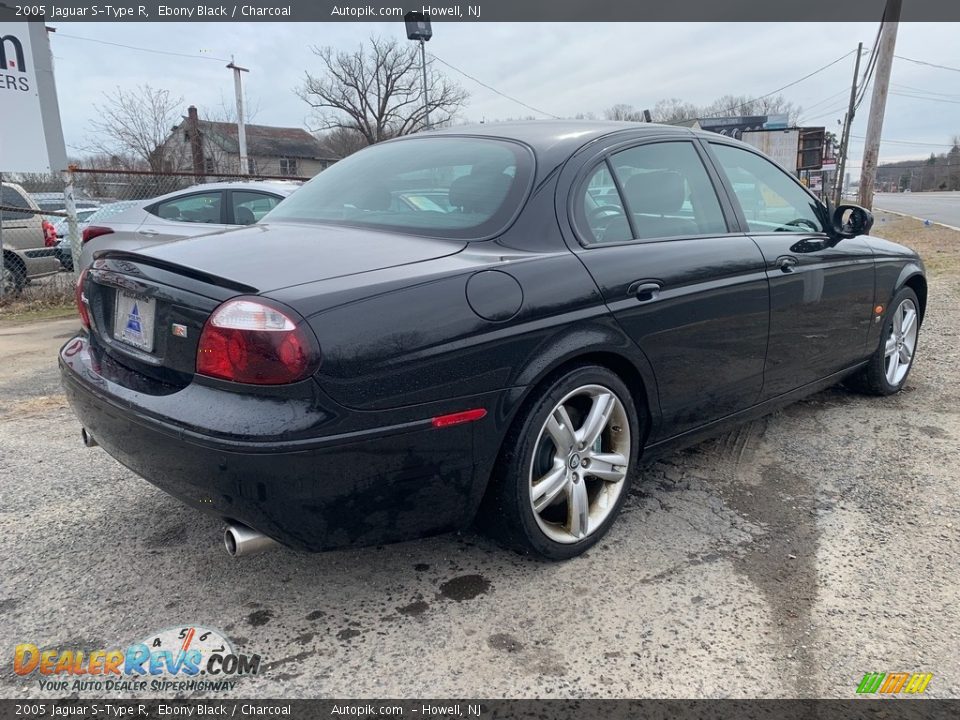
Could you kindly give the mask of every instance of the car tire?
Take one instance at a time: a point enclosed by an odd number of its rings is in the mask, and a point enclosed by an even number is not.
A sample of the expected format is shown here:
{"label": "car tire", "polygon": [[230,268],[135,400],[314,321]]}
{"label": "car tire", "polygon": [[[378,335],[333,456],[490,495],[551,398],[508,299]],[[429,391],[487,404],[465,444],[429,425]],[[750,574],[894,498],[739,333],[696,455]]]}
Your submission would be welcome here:
{"label": "car tire", "polygon": [[0,268],[0,285],[2,285],[4,295],[19,295],[26,283],[26,270],[21,260],[13,254],[5,253],[3,259],[2,268]]}
{"label": "car tire", "polygon": [[[914,291],[908,287],[903,287],[895,295],[889,306],[881,328],[879,345],[867,364],[845,382],[848,387],[862,393],[881,396],[895,394],[903,388],[915,359],[921,322],[919,301]],[[903,324],[909,323],[905,330]]]}
{"label": "car tire", "polygon": [[626,384],[611,370],[597,365],[581,365],[564,372],[548,381],[520,412],[506,438],[479,516],[479,525],[500,542],[523,553],[554,561],[572,558],[585,552],[608,531],[626,498],[639,463],[642,434],[635,403]]}

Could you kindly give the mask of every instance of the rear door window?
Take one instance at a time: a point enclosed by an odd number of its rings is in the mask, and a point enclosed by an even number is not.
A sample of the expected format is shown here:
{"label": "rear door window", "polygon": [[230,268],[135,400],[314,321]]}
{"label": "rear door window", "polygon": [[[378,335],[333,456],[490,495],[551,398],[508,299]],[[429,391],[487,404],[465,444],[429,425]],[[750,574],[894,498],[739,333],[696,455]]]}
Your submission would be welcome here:
{"label": "rear door window", "polygon": [[590,242],[603,243],[624,242],[632,239],[632,234],[621,197],[609,169],[605,162],[593,170],[583,188],[577,210],[582,213],[582,226],[588,231]]}
{"label": "rear door window", "polygon": [[19,212],[15,210],[0,210],[0,216],[4,220],[15,220],[28,219],[34,217],[34,214],[27,199],[22,196],[16,189],[6,186],[2,186],[2,192],[0,192],[0,206],[8,208],[26,208],[27,212]]}
{"label": "rear door window", "polygon": [[718,197],[705,167],[692,143],[683,141],[639,145],[616,153],[609,158],[623,193],[625,204],[635,237],[642,240],[672,237],[723,234],[728,230]]}
{"label": "rear door window", "polygon": [[231,198],[233,223],[239,225],[248,225],[257,222],[280,202],[281,198],[270,194],[253,191],[244,191],[234,190],[231,194]]}

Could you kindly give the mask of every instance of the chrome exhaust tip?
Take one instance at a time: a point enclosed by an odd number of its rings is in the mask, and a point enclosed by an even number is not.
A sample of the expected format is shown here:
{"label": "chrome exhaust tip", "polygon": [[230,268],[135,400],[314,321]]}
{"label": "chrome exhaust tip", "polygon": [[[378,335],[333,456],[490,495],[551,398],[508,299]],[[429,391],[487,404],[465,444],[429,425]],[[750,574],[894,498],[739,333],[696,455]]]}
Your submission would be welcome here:
{"label": "chrome exhaust tip", "polygon": [[232,557],[248,556],[278,547],[278,542],[244,525],[236,523],[228,524],[224,532],[224,542],[227,553]]}
{"label": "chrome exhaust tip", "polygon": [[98,446],[98,443],[95,439],[85,428],[81,428],[81,438],[83,443],[86,447],[90,448]]}

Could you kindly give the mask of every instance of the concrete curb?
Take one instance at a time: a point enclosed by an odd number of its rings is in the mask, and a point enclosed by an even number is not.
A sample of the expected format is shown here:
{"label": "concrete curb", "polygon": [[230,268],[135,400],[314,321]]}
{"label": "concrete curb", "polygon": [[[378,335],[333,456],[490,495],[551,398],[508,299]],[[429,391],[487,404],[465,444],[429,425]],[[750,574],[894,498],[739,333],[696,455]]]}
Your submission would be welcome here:
{"label": "concrete curb", "polygon": [[955,231],[960,232],[960,227],[950,225],[930,220],[928,218],[924,218],[900,212],[878,208],[878,210],[886,213],[909,218],[924,222],[929,221],[931,224],[936,225]]}

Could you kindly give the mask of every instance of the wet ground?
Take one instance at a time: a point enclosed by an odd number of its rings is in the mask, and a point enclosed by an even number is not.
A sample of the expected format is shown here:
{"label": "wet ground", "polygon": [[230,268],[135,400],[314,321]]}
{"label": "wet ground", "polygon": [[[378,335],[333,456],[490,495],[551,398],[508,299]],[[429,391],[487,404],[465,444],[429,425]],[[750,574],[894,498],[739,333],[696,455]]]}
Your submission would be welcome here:
{"label": "wet ground", "polygon": [[960,322],[960,283],[934,283],[916,365],[904,393],[887,399],[860,397],[835,388],[646,468],[609,536],[584,557],[562,564],[545,564],[518,556],[471,532],[390,546],[307,555],[284,550],[234,561],[223,552],[219,523],[184,507],[121,467],[100,450],[81,447],[78,426],[60,394],[54,351],[75,325],[72,320],[0,326],[0,617],[4,632],[0,696],[57,697],[11,671],[16,643],[89,650],[126,646],[166,627],[197,625],[219,629],[241,650],[264,658],[260,675],[241,681],[227,696],[696,697],[850,697],[866,672],[931,672],[928,696],[960,696],[960,618],[957,571],[960,566]]}

